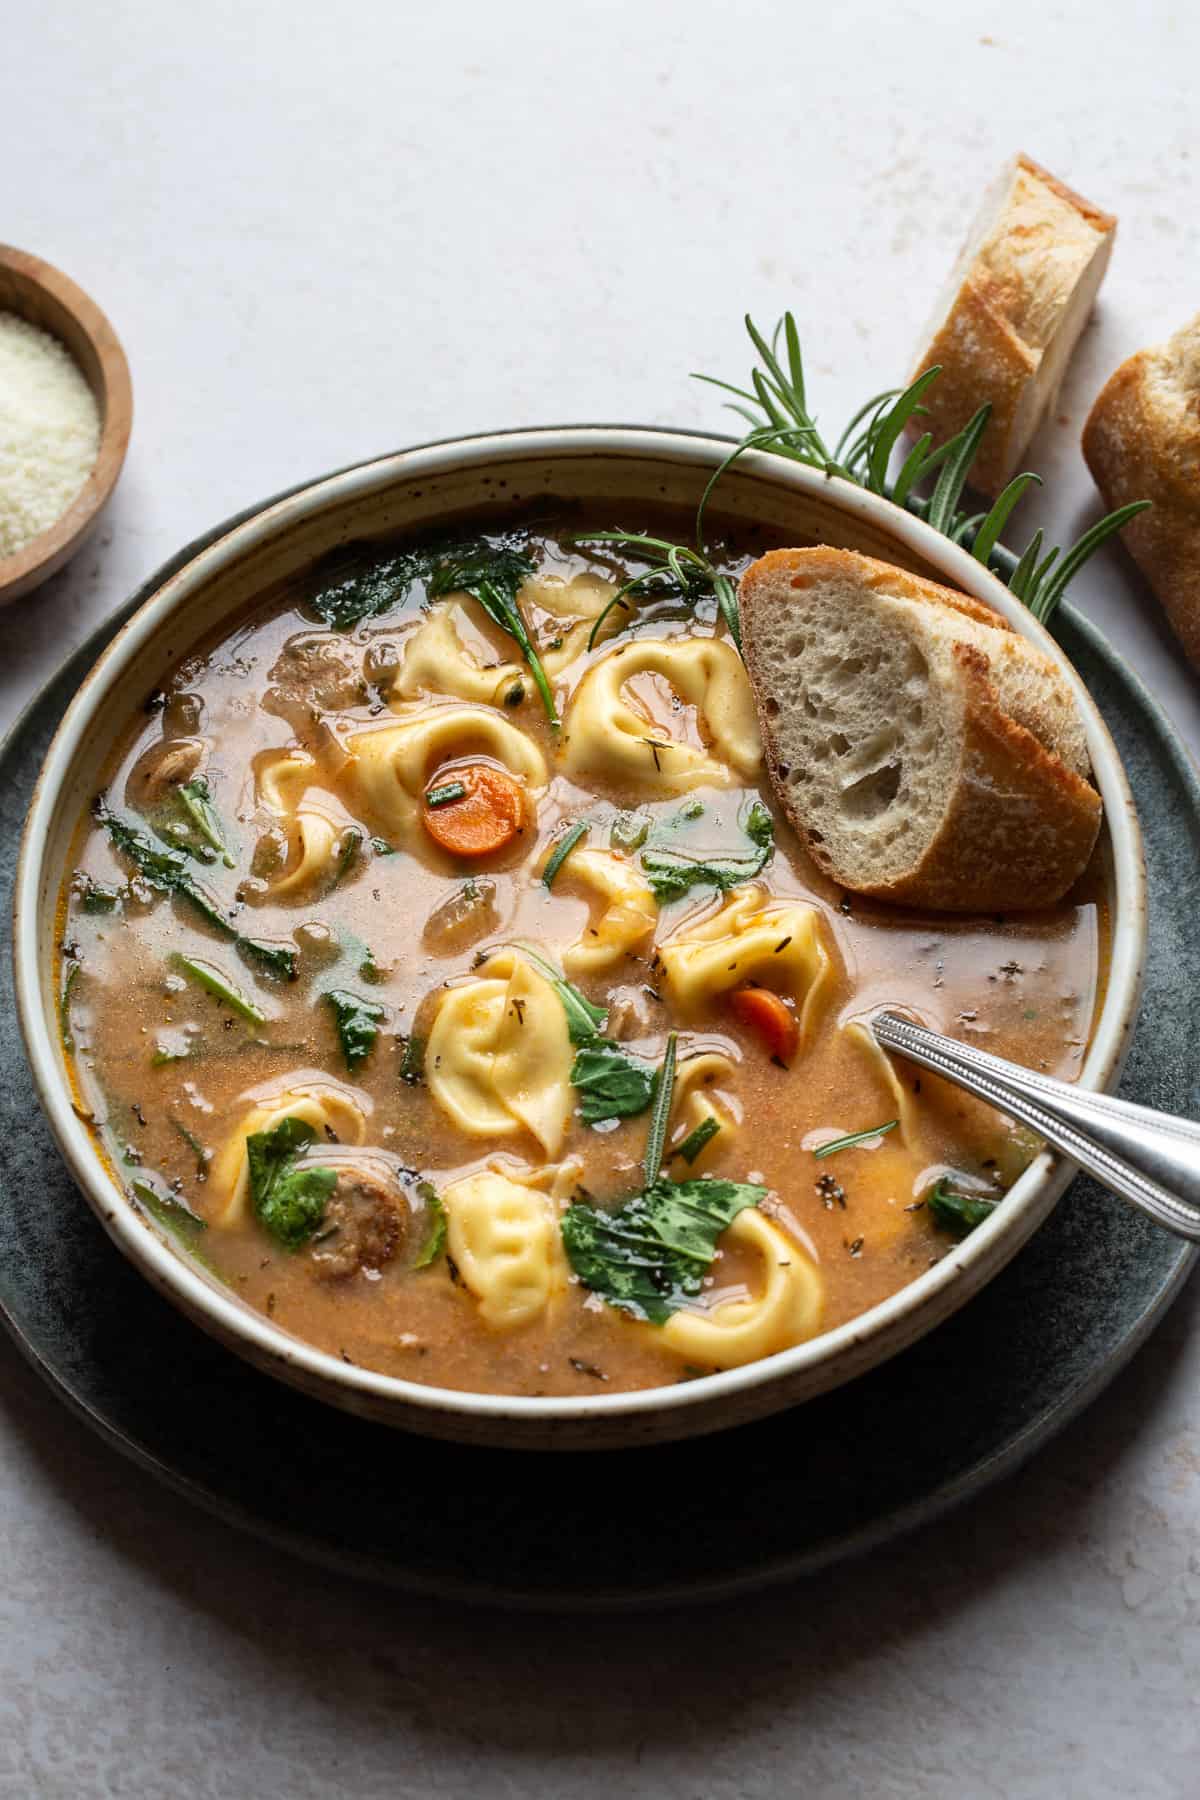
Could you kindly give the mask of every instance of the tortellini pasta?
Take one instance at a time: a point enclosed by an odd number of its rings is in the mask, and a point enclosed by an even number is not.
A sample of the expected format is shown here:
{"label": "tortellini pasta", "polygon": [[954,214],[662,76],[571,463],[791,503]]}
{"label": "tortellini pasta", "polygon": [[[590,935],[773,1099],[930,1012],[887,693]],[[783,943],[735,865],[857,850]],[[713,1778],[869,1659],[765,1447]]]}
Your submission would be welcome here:
{"label": "tortellini pasta", "polygon": [[268,880],[272,898],[284,896],[302,897],[331,877],[352,822],[326,783],[326,776],[315,758],[304,750],[295,748],[268,754],[259,759],[256,769],[257,800],[278,820],[288,836],[288,856],[280,872]]}
{"label": "tortellini pasta", "polygon": [[436,1102],[453,1122],[473,1137],[497,1138],[528,1130],[551,1158],[558,1153],[567,1131],[573,1103],[570,1074],[574,1057],[562,1004],[550,983],[515,952],[502,950],[489,959],[478,976],[444,993],[429,1035],[425,1058],[426,1080]]}
{"label": "tortellini pasta", "polygon": [[600,904],[579,940],[563,952],[563,967],[569,976],[584,976],[604,972],[644,942],[654,930],[658,911],[652,888],[632,862],[610,851],[586,848],[574,850],[559,874],[555,889],[569,887],[573,881],[581,883],[596,896]]}
{"label": "tortellini pasta", "polygon": [[722,1242],[755,1251],[761,1265],[763,1286],[755,1297],[727,1297],[710,1308],[690,1307],[674,1313],[662,1326],[638,1328],[656,1333],[658,1340],[697,1365],[724,1368],[741,1366],[812,1337],[819,1330],[823,1295],[821,1277],[812,1259],[788,1236],[758,1209],[748,1207],[737,1215],[725,1233]]}
{"label": "tortellini pasta", "polygon": [[505,766],[534,796],[545,790],[548,778],[545,760],[532,740],[497,712],[483,707],[455,704],[417,709],[401,721],[353,733],[346,744],[350,755],[349,777],[360,805],[378,822],[392,842],[403,842],[419,825],[421,801],[428,779],[441,763],[478,752]]}
{"label": "tortellini pasta", "polygon": [[702,1051],[685,1058],[678,1064],[673,1095],[672,1114],[675,1124],[667,1158],[677,1155],[679,1146],[698,1128],[712,1118],[720,1130],[686,1167],[688,1175],[702,1173],[713,1152],[726,1149],[740,1122],[740,1106],[733,1096],[717,1087],[719,1083],[729,1081],[736,1075],[733,1059],[720,1051]]}
{"label": "tortellini pasta", "polygon": [[450,1183],[442,1194],[447,1223],[447,1248],[464,1282],[477,1301],[481,1319],[494,1330],[511,1330],[535,1321],[567,1286],[568,1276],[559,1233],[555,1201],[536,1187],[489,1169]]}
{"label": "tortellini pasta", "polygon": [[[522,666],[515,662],[487,659],[487,640],[481,627],[484,616],[477,602],[464,595],[453,595],[433,606],[425,618],[405,638],[400,665],[391,689],[392,702],[413,700],[424,694],[455,697],[476,704],[499,705],[522,674]],[[481,654],[474,654],[468,639],[474,635]]]}
{"label": "tortellini pasta", "polygon": [[904,1142],[909,1140],[915,1121],[914,1097],[910,1089],[900,1078],[890,1056],[879,1044],[867,1024],[860,1020],[851,1020],[844,1028],[846,1038],[855,1048],[861,1064],[875,1080],[881,1093],[882,1103],[900,1121],[895,1137]]}
{"label": "tortellini pasta", "polygon": [[736,889],[716,912],[697,923],[687,923],[659,947],[657,954],[672,1001],[685,1013],[695,1013],[724,992],[752,981],[793,997],[798,1003],[802,1037],[808,1035],[833,967],[818,912],[808,905],[769,903],[758,887]]}
{"label": "tortellini pasta", "polygon": [[[563,625],[561,631],[542,626],[540,657],[552,680],[586,651],[593,626],[618,590],[614,584],[596,575],[582,574],[569,578],[553,575],[534,577],[523,585],[518,599],[527,618],[531,605]],[[610,628],[619,629],[625,618],[618,608],[601,631],[601,640]]]}
{"label": "tortellini pasta", "polygon": [[[635,784],[648,795],[675,796],[700,785],[727,786],[756,777],[763,757],[753,701],[744,666],[734,649],[725,641],[709,638],[647,639],[623,644],[596,663],[579,683],[564,723],[562,754],[564,770],[574,779],[602,778],[619,785]],[[696,707],[709,740],[706,749],[674,738],[652,723],[623,691],[635,675],[661,676],[684,702]]]}
{"label": "tortellini pasta", "polygon": [[322,1078],[280,1086],[256,1101],[221,1148],[211,1166],[207,1191],[212,1199],[211,1223],[219,1227],[240,1226],[246,1219],[249,1200],[249,1172],[245,1141],[251,1135],[271,1131],[287,1117],[299,1118],[312,1127],[319,1141],[351,1146],[363,1145],[366,1134],[366,1110],[370,1104],[363,1095]]}

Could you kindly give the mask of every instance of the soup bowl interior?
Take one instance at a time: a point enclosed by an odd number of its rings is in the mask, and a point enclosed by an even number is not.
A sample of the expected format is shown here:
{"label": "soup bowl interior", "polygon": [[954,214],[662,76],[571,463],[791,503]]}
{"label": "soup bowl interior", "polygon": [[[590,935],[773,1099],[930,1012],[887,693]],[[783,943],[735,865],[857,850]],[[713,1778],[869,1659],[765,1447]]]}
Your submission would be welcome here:
{"label": "soup bowl interior", "polygon": [[[1036,1157],[989,1220],[918,1279],[844,1326],[758,1362],[667,1388],[583,1397],[531,1398],[445,1390],[351,1366],[291,1336],[245,1304],[133,1207],[73,1101],[71,1078],[57,1026],[55,955],[59,897],[75,830],[128,720],[193,645],[252,606],[268,589],[302,576],[321,555],[354,540],[447,528],[468,517],[586,508],[592,518],[610,505],[615,521],[637,505],[694,510],[700,491],[728,448],[721,439],[630,428],[592,427],[515,432],[411,450],[326,478],[269,505],[207,547],[162,582],[104,652],[65,716],[47,757],[29,814],[17,877],[14,944],[19,1017],[38,1090],[59,1146],[90,1204],[122,1252],[194,1321],[257,1366],[322,1400],[370,1418],[439,1436],[518,1447],[618,1447],[678,1437],[760,1417],[843,1383],[906,1346],[954,1311],[1001,1269],[1049,1213],[1073,1171],[1044,1151]],[[777,458],[749,455],[722,480],[721,515],[801,543],[818,542],[859,550],[960,588],[993,606],[1055,658],[1077,694],[1102,797],[1113,950],[1079,1079],[1093,1088],[1113,1085],[1119,1074],[1137,1005],[1145,937],[1144,874],[1133,802],[1108,732],[1069,663],[1002,584],[965,553],[878,497]]]}

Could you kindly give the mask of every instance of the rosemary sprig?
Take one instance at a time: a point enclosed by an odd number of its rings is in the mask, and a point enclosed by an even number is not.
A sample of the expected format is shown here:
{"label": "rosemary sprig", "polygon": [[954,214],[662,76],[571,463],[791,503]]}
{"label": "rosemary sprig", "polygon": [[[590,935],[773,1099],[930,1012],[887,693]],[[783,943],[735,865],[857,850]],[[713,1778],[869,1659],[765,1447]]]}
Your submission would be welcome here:
{"label": "rosemary sprig", "polygon": [[661,594],[665,584],[669,584],[691,604],[710,596],[714,598],[735,644],[740,651],[740,629],[735,588],[731,579],[716,568],[700,546],[686,547],[649,535],[612,531],[578,534],[576,541],[582,543],[609,543],[641,555],[651,566],[626,582],[613,596],[593,624],[588,641],[588,650],[593,649],[604,623],[615,607],[629,610],[629,596],[638,589]]}
{"label": "rosemary sprig", "polygon": [[[831,454],[808,407],[797,326],[790,311],[777,325],[770,344],[747,315],[746,328],[758,357],[747,390],[700,374],[696,377],[737,396],[731,407],[750,427],[707,483],[697,515],[697,547],[702,541],[704,512],[711,495],[726,471],[750,449],[763,449],[847,479],[906,508],[949,539],[967,545],[975,558],[1003,578],[1006,570],[992,559],[999,539],[1017,503],[1039,478],[1028,471],[1016,476],[983,514],[960,512],[959,503],[990,416],[990,407],[983,406],[959,432],[938,447],[925,432],[908,452],[894,480],[888,479],[892,456],[907,426],[926,412],[921,400],[941,372],[936,366],[922,373],[912,384],[877,395],[855,414]],[[1095,523],[1068,552],[1053,549],[1042,555],[1043,533],[1038,530],[1007,581],[1011,590],[1043,624],[1049,622],[1071,579],[1098,548],[1150,502],[1129,503]],[[920,495],[919,490],[936,477],[931,491]],[[778,353],[782,335],[785,356]]]}

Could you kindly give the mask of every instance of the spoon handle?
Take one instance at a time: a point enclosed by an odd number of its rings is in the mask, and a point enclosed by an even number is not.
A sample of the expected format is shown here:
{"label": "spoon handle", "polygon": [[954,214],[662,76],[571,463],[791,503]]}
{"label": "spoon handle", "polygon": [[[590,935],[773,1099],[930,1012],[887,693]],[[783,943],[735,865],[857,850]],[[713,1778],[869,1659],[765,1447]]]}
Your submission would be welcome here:
{"label": "spoon handle", "polygon": [[1200,1124],[1104,1094],[1091,1092],[1028,1069],[932,1031],[896,1014],[883,1012],[870,1021],[878,1043],[950,1081],[1031,1128],[1055,1148],[1166,1229],[1189,1241],[1200,1242]]}

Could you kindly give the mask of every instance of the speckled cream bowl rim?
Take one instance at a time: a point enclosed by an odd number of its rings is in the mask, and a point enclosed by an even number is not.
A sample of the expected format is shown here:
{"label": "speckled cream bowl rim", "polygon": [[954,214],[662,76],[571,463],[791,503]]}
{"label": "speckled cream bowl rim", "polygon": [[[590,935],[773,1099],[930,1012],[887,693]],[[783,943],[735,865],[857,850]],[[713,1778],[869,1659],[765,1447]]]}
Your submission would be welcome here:
{"label": "speckled cream bowl rim", "polygon": [[[164,674],[199,635],[171,632],[172,621],[231,571],[263,569],[260,587],[268,586],[272,548],[283,558],[290,532],[319,529],[326,514],[340,527],[319,539],[326,547],[356,534],[355,511],[378,520],[379,508],[425,501],[416,529],[456,511],[436,498],[440,483],[466,485],[498,500],[529,498],[544,468],[546,494],[571,492],[562,470],[585,469],[574,493],[634,496],[652,478],[668,499],[692,498],[729,446],[718,437],[638,427],[546,427],[459,439],[390,455],[316,481],[276,500],[229,529],[170,574],[115,636],[80,687],[55,734],[34,792],[21,847],[14,896],[14,965],[19,1020],[39,1096],[62,1153],[88,1201],[120,1250],[188,1317],[256,1366],[309,1394],[367,1418],[465,1442],[536,1448],[616,1448],[664,1441],[758,1418],[844,1383],[904,1348],[948,1316],[1002,1268],[1048,1214],[1075,1171],[1044,1151],[1020,1177],[993,1216],[920,1277],[862,1315],[814,1339],[749,1365],[663,1388],[607,1395],[533,1398],[447,1390],[353,1366],[284,1332],[196,1266],[135,1208],[104,1161],[90,1129],[76,1113],[58,1029],[53,962],[56,905],[80,790],[147,690],[146,658]],[[1110,735],[1081,681],[1052,638],[987,569],[918,520],[871,493],[782,459],[755,453],[728,476],[723,511],[776,523],[782,506],[803,542],[823,519],[826,535],[935,575],[992,606],[1057,662],[1079,701],[1111,846],[1112,953],[1104,996],[1079,1077],[1094,1089],[1116,1085],[1138,1007],[1146,934],[1145,879],[1139,828],[1128,784]],[[618,472],[637,466],[642,482]]]}

